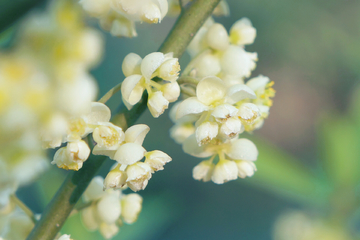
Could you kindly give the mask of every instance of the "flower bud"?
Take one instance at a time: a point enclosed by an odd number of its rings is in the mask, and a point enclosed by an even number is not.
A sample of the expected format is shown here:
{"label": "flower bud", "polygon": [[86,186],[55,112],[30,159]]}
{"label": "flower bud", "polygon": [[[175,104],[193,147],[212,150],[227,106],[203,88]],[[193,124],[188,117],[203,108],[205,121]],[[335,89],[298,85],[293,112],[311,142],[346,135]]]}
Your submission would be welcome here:
{"label": "flower bud", "polygon": [[111,224],[107,224],[104,222],[100,224],[100,226],[99,230],[102,236],[106,239],[110,239],[116,235],[118,233],[119,229],[115,223]]}
{"label": "flower bud", "polygon": [[180,94],[180,87],[178,83],[176,82],[172,82],[170,83],[164,84],[162,90],[164,98],[170,102],[174,102],[179,98]]}
{"label": "flower bud", "polygon": [[239,119],[234,118],[230,118],[224,122],[221,126],[220,129],[220,133],[225,136],[229,138],[232,138],[244,131],[244,128]]}
{"label": "flower bud", "polygon": [[225,28],[222,24],[216,23],[209,28],[209,29],[206,35],[208,45],[213,49],[222,51],[226,50],[229,45],[229,37],[227,32]]}
{"label": "flower bud", "polygon": [[106,150],[116,150],[125,139],[125,135],[121,128],[111,123],[107,122],[108,123],[104,123],[93,130],[93,138],[97,145],[96,144],[97,149]]}
{"label": "flower bud", "polygon": [[119,192],[112,192],[108,193],[100,199],[96,206],[97,208],[97,214],[100,220],[105,223],[110,224],[115,223],[120,216],[121,212],[121,206],[119,196]]}
{"label": "flower bud", "polygon": [[238,169],[236,164],[234,161],[224,160],[220,160],[216,165],[214,169],[214,171],[211,178],[212,181],[217,184],[222,184],[231,180],[233,180],[237,179],[238,175]]}
{"label": "flower bud", "polygon": [[205,122],[196,128],[196,133],[195,131],[197,141],[199,146],[209,143],[212,139],[216,137],[218,133],[218,124],[213,122]]}
{"label": "flower bud", "polygon": [[172,160],[170,156],[163,152],[158,150],[153,150],[155,151],[148,152],[146,155],[145,163],[149,165],[151,167],[152,171],[152,172],[162,170],[164,169],[164,165]]}
{"label": "flower bud", "polygon": [[162,64],[159,69],[159,77],[163,79],[163,80],[172,81],[176,81],[178,78],[179,73],[181,69],[178,61],[178,58],[172,58],[168,60],[167,60],[163,63]]}
{"label": "flower bud", "polygon": [[130,224],[134,223],[137,219],[140,212],[142,208],[142,202],[143,200],[141,196],[135,193],[131,193],[133,194],[129,194],[122,197],[121,202],[122,211],[121,215],[125,223]]}
{"label": "flower bud", "polygon": [[261,116],[260,110],[259,109],[255,104],[249,103],[243,103],[239,108],[238,117],[242,120],[246,122],[248,124],[252,124],[257,118]]}
{"label": "flower bud", "polygon": [[56,240],[73,240],[71,239],[70,239],[70,235],[65,234],[63,235]]}
{"label": "flower bud", "polygon": [[193,178],[197,180],[201,180],[205,182],[210,181],[215,166],[212,162],[213,161],[208,161],[203,161],[193,168],[192,175],[193,173]]}
{"label": "flower bud", "polygon": [[168,108],[169,102],[163,95],[164,94],[160,91],[156,91],[158,92],[152,93],[150,94],[147,105],[153,117],[157,118],[158,117]]}
{"label": "flower bud", "polygon": [[125,77],[129,77],[130,75],[139,74],[140,76],[141,72],[140,68],[142,59],[138,54],[133,53],[129,53],[124,59],[122,65],[122,70],[125,76]]}
{"label": "flower bud", "polygon": [[239,161],[234,161],[236,164],[238,168],[238,176],[241,178],[250,177],[254,175],[255,171],[257,171],[257,169],[254,163],[250,161],[249,161],[237,160]]}
{"label": "flower bud", "polygon": [[146,151],[141,145],[134,143],[126,143],[122,145],[121,145],[114,155],[114,160],[121,164],[128,165],[134,164],[143,158]]}
{"label": "flower bud", "polygon": [[200,78],[210,76],[215,76],[219,74],[222,69],[220,63],[219,57],[210,53],[206,53],[204,54],[199,55],[199,57],[195,58],[194,68],[196,72],[196,76]]}
{"label": "flower bud", "polygon": [[151,168],[148,164],[141,162],[137,162],[137,163],[130,165],[126,170],[126,172],[128,176],[127,180],[127,184],[129,188],[136,192],[137,191],[145,189],[148,183],[148,180],[152,177],[151,173],[152,169]]}
{"label": "flower bud", "polygon": [[256,29],[252,26],[251,21],[247,18],[243,18],[234,23],[230,30],[230,40],[232,44],[239,45],[246,45],[251,44],[254,42],[256,35]]}
{"label": "flower bud", "polygon": [[96,206],[94,205],[92,205],[82,210],[81,211],[81,219],[83,224],[87,230],[91,231],[95,231],[99,226],[99,222],[96,217]]}
{"label": "flower bud", "polygon": [[126,183],[127,176],[125,172],[123,171],[121,171],[116,168],[115,168],[108,173],[104,181],[104,189],[112,188],[116,188],[115,189],[123,187]]}
{"label": "flower bud", "polygon": [[82,6],[86,12],[93,16],[98,16],[106,14],[110,9],[110,0],[80,0],[79,2]]}
{"label": "flower bud", "polygon": [[103,190],[103,184],[104,180],[101,176],[97,176],[93,178],[85,191],[83,195],[83,200],[86,202],[93,201],[98,199],[102,197],[105,193]]}
{"label": "flower bud", "polygon": [[170,130],[170,136],[176,143],[181,144],[190,136],[195,132],[195,128],[192,123],[188,123],[186,124],[177,124],[173,126]]}

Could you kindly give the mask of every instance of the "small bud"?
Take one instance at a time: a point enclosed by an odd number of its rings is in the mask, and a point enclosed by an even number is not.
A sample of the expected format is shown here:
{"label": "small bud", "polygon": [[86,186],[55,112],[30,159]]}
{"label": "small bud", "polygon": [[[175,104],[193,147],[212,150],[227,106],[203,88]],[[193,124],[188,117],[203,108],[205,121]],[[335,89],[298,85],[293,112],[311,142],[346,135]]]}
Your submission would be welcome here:
{"label": "small bud", "polygon": [[100,226],[99,230],[102,236],[106,239],[110,239],[116,235],[118,233],[119,229],[115,223],[111,224],[107,224],[104,222],[100,224]]}
{"label": "small bud", "polygon": [[197,141],[199,146],[209,143],[212,139],[216,137],[218,133],[218,124],[213,122],[205,122],[196,128],[196,133],[195,131]]}
{"label": "small bud", "polygon": [[159,77],[163,79],[163,80],[172,81],[176,81],[178,78],[179,73],[181,69],[177,58],[172,58],[168,60],[167,60],[163,63],[162,64],[159,69]]}
{"label": "small bud", "polygon": [[157,118],[158,117],[168,108],[169,102],[163,95],[164,94],[160,91],[156,91],[158,92],[152,93],[150,94],[147,105],[153,117]]}
{"label": "small bud", "polygon": [[259,109],[255,104],[249,103],[243,103],[239,108],[238,117],[242,120],[246,122],[248,124],[252,124],[257,118],[261,116],[260,110]]}
{"label": "small bud", "polygon": [[208,161],[203,161],[193,168],[192,175],[193,173],[193,178],[197,180],[201,180],[205,182],[210,181],[214,170],[215,165],[210,161],[206,160]]}
{"label": "small bud", "polygon": [[237,179],[238,175],[238,169],[236,164],[234,161],[226,160],[220,160],[216,165],[214,169],[213,175],[212,175],[211,179],[214,183],[218,184],[222,184],[229,181]]}
{"label": "small bud", "polygon": [[141,162],[137,162],[137,163],[130,165],[126,170],[126,172],[128,176],[127,180],[127,184],[129,188],[136,192],[137,191],[145,189],[148,183],[148,180],[152,177],[151,173],[152,169],[151,168],[148,164]]}
{"label": "small bud", "polygon": [[223,51],[227,49],[229,45],[229,37],[227,32],[225,28],[222,24],[216,23],[209,28],[209,29],[206,35],[208,45],[213,49]]}
{"label": "small bud", "polygon": [[80,0],[79,2],[82,6],[86,12],[93,16],[100,16],[106,14],[110,9],[110,0]]}
{"label": "small bud", "polygon": [[170,102],[174,102],[179,99],[180,93],[180,87],[178,83],[176,82],[172,82],[170,83],[164,84],[162,90],[164,98],[168,100]]}
{"label": "small bud", "polygon": [[126,183],[127,176],[125,172],[123,171],[118,170],[120,169],[115,168],[108,173],[104,181],[104,189],[112,188],[116,188],[115,189],[123,187]]}
{"label": "small bud", "polygon": [[153,150],[155,151],[148,152],[146,155],[145,163],[149,165],[151,167],[152,171],[152,172],[162,170],[164,169],[164,165],[172,160],[170,156],[163,152],[158,150]]}
{"label": "small bud", "polygon": [[133,53],[129,53],[124,59],[122,65],[122,70],[125,76],[125,77],[129,77],[130,75],[139,74],[140,76],[141,72],[140,68],[142,59],[138,54]]}
{"label": "small bud", "polygon": [[106,223],[109,224],[115,223],[120,216],[121,214],[121,206],[119,198],[119,192],[112,192],[108,193],[100,199],[96,206],[97,208],[97,215],[101,221]]}
{"label": "small bud", "polygon": [[250,161],[246,161],[238,160],[239,161],[234,161],[236,164],[238,168],[238,176],[241,178],[250,177],[254,175],[255,171],[257,171],[257,169],[254,163]]}
{"label": "small bud", "polygon": [[251,44],[254,42],[256,35],[256,29],[252,26],[251,21],[247,18],[243,18],[234,23],[230,30],[230,40],[232,44],[239,45],[246,45]]}
{"label": "small bud", "polygon": [[121,215],[125,223],[130,224],[134,223],[137,219],[140,212],[142,208],[142,202],[143,200],[141,196],[135,193],[131,193],[133,194],[129,194],[122,197],[121,202],[122,211]]}

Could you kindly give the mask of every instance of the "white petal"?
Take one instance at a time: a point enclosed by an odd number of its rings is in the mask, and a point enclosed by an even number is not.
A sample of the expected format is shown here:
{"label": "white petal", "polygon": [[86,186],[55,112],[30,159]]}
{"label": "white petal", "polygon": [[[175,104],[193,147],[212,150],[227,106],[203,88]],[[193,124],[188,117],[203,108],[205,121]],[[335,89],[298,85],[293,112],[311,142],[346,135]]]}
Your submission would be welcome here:
{"label": "white petal", "polygon": [[238,175],[238,169],[236,164],[234,161],[224,160],[220,160],[216,165],[213,172],[211,179],[214,183],[218,184],[222,184],[229,181],[237,179]]}
{"label": "white petal", "polygon": [[124,79],[121,86],[121,90],[122,96],[129,104],[134,105],[139,102],[142,96],[144,89],[144,87],[140,85],[140,80],[141,82],[142,76],[140,75],[132,75]]}
{"label": "white petal", "polygon": [[101,221],[106,223],[109,224],[115,223],[120,216],[121,212],[121,208],[119,196],[116,194],[107,193],[97,204],[97,212],[98,216]]}
{"label": "white petal", "polygon": [[148,126],[144,124],[136,124],[138,125],[134,125],[127,129],[125,133],[125,141],[128,143],[135,143],[139,145],[142,145],[145,137],[150,130],[149,126]]}
{"label": "white petal", "polygon": [[119,147],[119,148],[116,152],[114,158],[118,163],[126,165],[130,165],[142,159],[143,158],[146,151],[142,146],[135,143],[125,143],[125,144]]}
{"label": "white petal", "polygon": [[253,78],[246,82],[246,85],[252,89],[252,90],[256,91],[261,89],[265,89],[267,83],[271,81],[270,80],[268,77],[262,75],[258,75],[260,76]]}
{"label": "white petal", "polygon": [[160,9],[161,14],[161,18],[164,18],[166,15],[168,11],[168,1],[166,0],[159,0],[155,1],[157,2]]}
{"label": "white petal", "polygon": [[[162,65],[160,66],[159,71],[159,77],[165,80],[170,81],[175,81],[179,78],[178,77],[180,70],[180,66],[177,58],[171,58],[169,59],[164,61]],[[166,59],[166,56],[165,57]]]}
{"label": "white petal", "polygon": [[177,110],[176,115],[176,119],[179,119],[185,116],[192,114],[199,114],[209,109],[208,106],[207,106],[202,103],[195,97],[190,97],[181,102]]}
{"label": "white petal", "polygon": [[213,122],[205,122],[199,125],[196,129],[195,136],[196,134],[196,139],[199,146],[205,144],[209,143],[212,139],[216,137],[218,133],[218,124]]}
{"label": "white petal", "polygon": [[[138,36],[137,35],[137,34],[134,21],[128,19],[124,17],[118,17],[117,19],[113,20],[112,18],[109,20],[105,18],[100,19],[100,25],[105,29],[110,28],[109,30],[112,36],[121,37],[126,37],[130,38]],[[110,24],[110,27],[107,27],[108,24]]]}
{"label": "white petal", "polygon": [[163,90],[162,88],[163,96],[170,102],[174,102],[179,98],[180,94],[180,87],[178,83],[176,82],[172,82],[163,85]]}
{"label": "white petal", "polygon": [[104,179],[100,176],[97,176],[93,178],[85,191],[83,195],[83,199],[85,202],[89,202],[101,198],[105,193],[103,190],[103,183]]}
{"label": "white petal", "polygon": [[252,89],[247,86],[243,84],[238,84],[229,88],[227,92],[227,96],[229,97],[230,101],[228,102],[233,103],[234,103],[238,102],[247,98],[251,99],[255,99],[256,97],[256,95]]}
{"label": "white petal", "polygon": [[247,18],[242,18],[234,23],[231,28],[230,31],[230,39],[233,44],[238,45],[243,45],[252,44],[254,41],[256,37],[256,30],[252,25],[251,21]]}
{"label": "white petal", "polygon": [[193,168],[192,174],[194,179],[197,180],[201,180],[205,182],[210,181],[215,165],[210,161],[206,160],[201,162]]}
{"label": "white petal", "polygon": [[151,2],[148,3],[142,6],[141,13],[141,20],[148,23],[157,23],[161,22],[162,16],[159,6]]}
{"label": "white petal", "polygon": [[145,162],[146,163],[151,167],[153,171],[157,171],[162,170],[164,169],[164,165],[172,160],[170,156],[163,152],[158,150],[153,150],[155,151],[148,152],[145,157],[146,157]]}
{"label": "white petal", "polygon": [[142,58],[137,54],[133,53],[129,53],[124,59],[122,65],[122,70],[126,78],[127,77],[128,77],[135,74],[141,75],[141,71],[140,69]]}
{"label": "white petal", "polygon": [[250,177],[254,175],[255,171],[257,171],[257,169],[254,163],[250,161],[246,161],[238,160],[240,161],[235,161],[237,165],[238,169],[238,176],[241,178]]}
{"label": "white petal", "polygon": [[153,74],[157,68],[161,67],[160,66],[164,61],[165,57],[163,53],[159,52],[153,52],[155,53],[151,53],[144,57],[144,58],[141,64],[141,71],[143,76],[147,79],[151,79]]}
{"label": "white petal", "polygon": [[115,168],[109,172],[106,177],[104,181],[104,189],[115,188],[119,188],[123,187],[126,183],[127,176],[125,172],[120,170],[116,168]]}
{"label": "white petal", "polygon": [[227,48],[227,49],[223,54],[221,58],[221,67],[224,73],[227,74],[239,77],[249,77],[251,73],[251,71],[255,69],[256,65],[255,61],[257,61],[257,54],[255,53],[249,53],[245,51],[242,47],[232,45]]}
{"label": "white petal", "polygon": [[209,146],[205,145],[199,146],[196,139],[195,134],[193,134],[185,140],[182,147],[184,152],[193,156],[200,158],[205,158],[214,155],[214,151],[213,151],[207,147]]}
{"label": "white petal", "polygon": [[99,16],[107,13],[110,9],[110,0],[100,0],[102,1],[96,0],[80,0],[79,2],[82,6],[86,12],[87,12],[93,16]]}
{"label": "white petal", "polygon": [[235,160],[256,161],[258,156],[258,151],[254,143],[251,141],[247,139],[243,138],[239,139],[236,139],[232,141],[231,140],[230,147],[226,153],[229,157]]}
{"label": "white petal", "polygon": [[91,206],[86,208],[81,211],[81,218],[82,222],[87,230],[91,231],[95,231],[99,226],[96,215],[96,209],[94,205]]}
{"label": "white petal", "polygon": [[140,212],[142,208],[142,203],[143,199],[142,198],[139,194],[133,193],[132,194],[128,194],[124,196],[121,200],[122,211],[121,215],[125,223],[130,224],[134,223],[137,219]]}
{"label": "white petal", "polygon": [[241,105],[239,109],[238,115],[241,119],[246,121],[249,124],[253,123],[257,118],[261,116],[261,114],[259,108],[254,104],[250,103],[245,103]]}
{"label": "white petal", "polygon": [[218,56],[211,53],[208,53],[204,52],[204,53],[197,56],[193,61],[193,69],[195,69],[196,75],[196,76],[200,78],[210,76],[215,76],[219,74],[221,70],[221,66],[219,57]]}
{"label": "white petal", "polygon": [[236,115],[238,111],[239,110],[235,107],[229,104],[222,104],[218,106],[212,111],[211,115],[220,120],[223,120],[231,117]]}
{"label": "white petal", "polygon": [[128,187],[134,191],[144,190],[148,183],[148,181],[151,177],[152,176],[151,171],[152,171],[151,167],[147,164],[142,162],[138,162],[128,167],[126,170],[128,176],[127,183]]}
{"label": "white petal", "polygon": [[181,144],[190,136],[195,133],[195,127],[193,124],[189,123],[185,124],[175,124],[170,130],[170,136],[176,143]]}
{"label": "white petal", "polygon": [[118,233],[119,229],[116,224],[116,223],[111,224],[107,224],[104,222],[103,221],[100,225],[99,230],[100,234],[106,239],[110,239],[116,235]]}
{"label": "white petal", "polygon": [[149,96],[147,105],[153,117],[155,118],[159,117],[163,112],[164,114],[165,109],[167,109],[169,104],[169,101],[164,97],[162,92],[161,91],[157,91],[157,92],[150,94]]}
{"label": "white petal", "polygon": [[198,84],[196,88],[196,93],[198,100],[206,105],[209,105],[215,101],[221,100],[225,95],[226,93],[226,89],[225,85],[221,79],[217,77],[211,76],[213,77],[207,77],[202,79]]}
{"label": "white petal", "polygon": [[238,134],[243,132],[244,130],[244,128],[240,120],[236,118],[230,118],[222,124],[220,128],[220,133],[223,135],[227,136],[228,138],[232,138],[236,136]]}
{"label": "white petal", "polygon": [[218,23],[214,23],[209,29],[206,35],[208,45],[212,48],[216,50],[224,51],[229,45],[229,37],[227,31],[223,25]]}
{"label": "white petal", "polygon": [[86,121],[87,123],[96,125],[97,124],[100,122],[107,122],[110,120],[111,116],[111,112],[110,110],[105,104],[97,102],[92,102],[91,105],[91,111],[90,113],[86,115]]}

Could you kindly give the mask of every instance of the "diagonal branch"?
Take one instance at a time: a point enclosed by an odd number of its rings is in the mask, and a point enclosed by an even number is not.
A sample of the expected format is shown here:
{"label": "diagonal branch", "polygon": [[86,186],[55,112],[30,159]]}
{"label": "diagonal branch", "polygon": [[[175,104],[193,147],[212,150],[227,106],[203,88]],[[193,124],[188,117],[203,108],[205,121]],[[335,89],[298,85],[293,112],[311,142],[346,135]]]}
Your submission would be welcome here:
{"label": "diagonal branch", "polygon": [[[91,180],[95,175],[106,158],[102,156],[91,156],[84,164],[83,168],[76,172],[70,172],[66,179],[44,211],[41,218],[26,240],[50,240],[54,238],[61,228],[77,202],[85,190]],[[173,52],[175,57],[181,57],[193,37],[206,20],[211,14],[221,0],[197,0],[187,9],[182,12],[178,20],[162,45],[159,50],[164,53]],[[119,114],[114,117],[113,121],[120,125],[124,130],[129,126],[133,125],[135,122],[146,109],[147,96],[145,93],[141,101],[129,111],[121,104]]]}

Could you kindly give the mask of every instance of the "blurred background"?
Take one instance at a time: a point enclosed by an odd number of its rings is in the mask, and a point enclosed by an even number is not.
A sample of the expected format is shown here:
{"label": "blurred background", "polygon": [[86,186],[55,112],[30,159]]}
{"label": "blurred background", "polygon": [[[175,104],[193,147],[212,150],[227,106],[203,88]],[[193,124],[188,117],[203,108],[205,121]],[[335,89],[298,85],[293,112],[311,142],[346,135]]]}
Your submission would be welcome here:
{"label": "blurred background", "polygon": [[[268,240],[317,239],[360,239],[357,235],[360,225],[359,203],[360,153],[360,87],[358,82],[360,73],[360,1],[316,0],[289,1],[285,0],[262,1],[258,0],[228,0],[230,17],[214,18],[229,30],[234,21],[247,16],[257,30],[257,37],[254,44],[247,47],[247,51],[258,53],[259,61],[252,76],[265,75],[275,82],[276,96],[268,118],[262,128],[249,137],[258,147],[260,154],[257,162],[258,170],[252,178],[236,180],[220,185],[195,181],[192,177],[192,169],[200,160],[183,153],[181,148],[169,136],[169,129],[172,125],[167,113],[155,120],[147,111],[137,122],[149,124],[151,130],[144,142],[146,150],[163,150],[174,159],[161,171],[154,175],[147,188],[139,193],[144,199],[142,211],[137,222],[129,226],[123,226],[115,239],[240,239]],[[174,23],[176,18],[167,17],[159,25],[137,24],[138,37],[131,39],[113,37],[106,33],[106,48],[103,61],[93,72],[100,87],[100,96],[124,79],[121,69],[122,59],[132,51],[143,57],[149,53],[157,50]],[[46,172],[36,184],[20,189],[17,195],[35,211],[40,214],[64,179],[66,172],[51,165],[51,171]],[[102,239],[98,232],[90,233],[82,227],[78,216],[69,218],[63,230],[75,239]],[[295,238],[295,234],[277,233],[282,232],[300,231],[319,227],[324,232],[338,232],[328,235],[319,233],[317,238]],[[121,100],[120,93],[110,100],[109,105],[114,111]],[[108,161],[99,173],[105,176],[113,162]],[[183,70],[190,58],[186,53],[180,63]],[[90,20],[90,24],[98,28],[96,21]]]}

